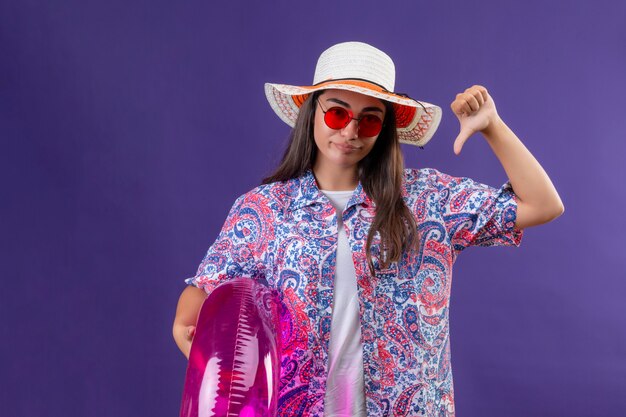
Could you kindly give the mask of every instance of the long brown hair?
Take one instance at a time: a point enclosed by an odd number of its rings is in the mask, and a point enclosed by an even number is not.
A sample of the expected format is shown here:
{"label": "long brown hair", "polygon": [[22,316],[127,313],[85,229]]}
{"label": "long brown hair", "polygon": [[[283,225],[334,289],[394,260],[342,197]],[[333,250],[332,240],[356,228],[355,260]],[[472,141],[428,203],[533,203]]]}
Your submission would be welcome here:
{"label": "long brown hair", "polygon": [[[394,107],[390,102],[382,101],[386,109],[386,113],[383,128],[370,152],[358,164],[359,179],[365,192],[376,203],[376,213],[366,240],[366,255],[371,274],[376,275],[372,257],[371,248],[376,232],[380,237],[380,268],[387,268],[393,262],[398,262],[406,250],[417,249],[419,243],[415,219],[402,198],[402,184],[404,163],[396,128]],[[313,129],[317,98],[323,93],[319,91],[310,95],[300,108],[297,120],[290,135],[288,146],[276,171],[271,175],[263,179],[263,184],[279,181],[284,181],[302,176],[307,170],[312,169],[317,153]]]}

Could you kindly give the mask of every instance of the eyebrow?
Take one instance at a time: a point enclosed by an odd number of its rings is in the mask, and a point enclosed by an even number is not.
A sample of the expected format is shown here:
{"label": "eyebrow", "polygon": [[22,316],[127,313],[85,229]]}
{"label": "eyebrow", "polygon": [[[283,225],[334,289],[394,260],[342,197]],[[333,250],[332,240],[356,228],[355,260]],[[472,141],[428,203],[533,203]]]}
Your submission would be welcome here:
{"label": "eyebrow", "polygon": [[[339,99],[334,98],[330,98],[326,100],[329,102],[334,102],[341,105],[351,109],[351,106],[347,103]],[[373,111],[377,111],[383,114],[383,110],[381,108],[373,106],[369,106],[371,107],[366,107],[362,109],[362,112]]]}

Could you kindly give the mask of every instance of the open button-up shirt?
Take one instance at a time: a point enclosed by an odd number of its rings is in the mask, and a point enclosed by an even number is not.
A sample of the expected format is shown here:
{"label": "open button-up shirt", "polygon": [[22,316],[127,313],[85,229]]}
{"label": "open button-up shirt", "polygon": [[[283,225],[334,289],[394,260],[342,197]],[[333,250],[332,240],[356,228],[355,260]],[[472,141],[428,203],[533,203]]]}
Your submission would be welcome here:
{"label": "open button-up shirt", "polygon": [[[366,240],[377,207],[359,184],[342,214],[356,272],[359,297],[364,369],[365,393],[368,416],[454,416],[453,384],[449,348],[449,303],[453,263],[460,252],[468,246],[520,245],[522,231],[515,228],[517,200],[509,183],[497,189],[463,178],[452,177],[432,169],[406,169],[404,177],[403,198],[418,223],[419,250],[406,252],[400,260],[381,270],[379,259],[379,241],[375,238],[372,251],[376,274],[372,277],[366,259]],[[312,173],[308,171],[303,177],[260,186],[237,198],[217,239],[209,249],[194,278],[187,279],[187,283],[203,288],[209,293],[219,284],[233,277],[248,277],[263,280],[280,294],[282,309],[288,313],[281,316],[282,357],[278,409],[278,416],[323,416],[338,230],[335,209],[319,189]]]}

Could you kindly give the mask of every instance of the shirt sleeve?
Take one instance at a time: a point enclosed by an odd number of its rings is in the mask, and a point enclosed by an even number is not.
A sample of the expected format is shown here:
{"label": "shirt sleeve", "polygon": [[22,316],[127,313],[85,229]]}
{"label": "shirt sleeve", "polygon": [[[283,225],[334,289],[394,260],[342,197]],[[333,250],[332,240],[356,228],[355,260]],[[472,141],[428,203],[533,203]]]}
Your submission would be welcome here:
{"label": "shirt sleeve", "polygon": [[244,194],[237,199],[232,207],[222,228],[215,242],[210,246],[199,267],[195,276],[184,281],[188,284],[201,288],[210,293],[217,285],[236,277],[258,278],[264,276],[264,270],[261,261],[265,247],[261,242],[265,241],[260,236],[262,224],[260,224],[254,202],[250,203]]}
{"label": "shirt sleeve", "polygon": [[502,187],[496,188],[480,183],[466,177],[453,177],[439,172],[441,184],[440,206],[442,210],[446,229],[450,235],[452,248],[457,253],[470,246],[519,246],[523,235],[523,230],[515,227],[517,212],[517,198],[509,182],[505,183]]}

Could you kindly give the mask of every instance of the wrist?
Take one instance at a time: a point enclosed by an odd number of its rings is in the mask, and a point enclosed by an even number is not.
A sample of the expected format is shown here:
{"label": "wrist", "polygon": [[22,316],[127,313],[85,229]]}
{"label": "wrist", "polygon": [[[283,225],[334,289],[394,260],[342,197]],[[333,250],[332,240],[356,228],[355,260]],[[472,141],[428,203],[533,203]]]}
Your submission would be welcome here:
{"label": "wrist", "polygon": [[490,140],[495,140],[501,137],[504,137],[504,133],[508,131],[508,127],[498,115],[493,121],[491,121],[485,129],[481,130],[481,132],[486,139],[492,141]]}

